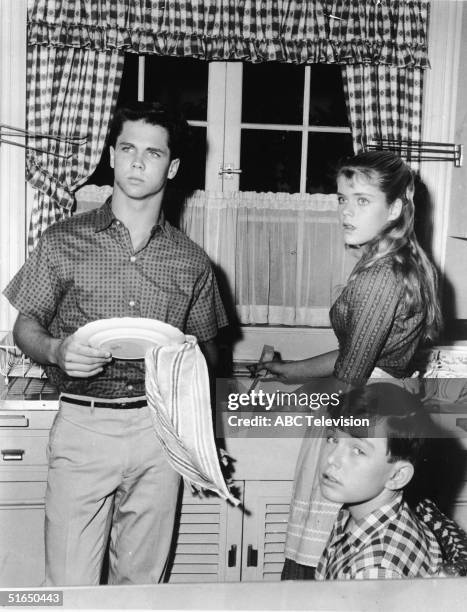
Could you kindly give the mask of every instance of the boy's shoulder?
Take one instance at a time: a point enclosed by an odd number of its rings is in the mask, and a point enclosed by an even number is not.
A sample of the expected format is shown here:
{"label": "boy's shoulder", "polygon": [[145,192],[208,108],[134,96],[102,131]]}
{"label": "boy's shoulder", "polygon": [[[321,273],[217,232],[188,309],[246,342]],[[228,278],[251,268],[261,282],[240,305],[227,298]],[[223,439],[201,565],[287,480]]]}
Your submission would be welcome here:
{"label": "boy's shoulder", "polygon": [[401,500],[400,504],[377,515],[378,523],[371,536],[359,552],[355,560],[355,570],[360,571],[365,568],[378,567],[401,577],[407,577],[426,576],[435,574],[440,568],[442,561],[441,551],[434,535],[412,512],[405,501]]}
{"label": "boy's shoulder", "polygon": [[206,265],[210,265],[210,260],[204,249],[197,244],[181,230],[172,225],[166,220],[166,225],[177,244],[177,248],[181,249],[181,251],[193,264],[193,261]]}
{"label": "boy's shoulder", "polygon": [[43,239],[47,241],[61,240],[65,236],[71,234],[71,235],[75,234],[81,230],[85,229],[94,231],[96,227],[96,222],[99,216],[103,214],[103,206],[89,211],[84,211],[59,220],[48,227],[47,228],[42,235]]}

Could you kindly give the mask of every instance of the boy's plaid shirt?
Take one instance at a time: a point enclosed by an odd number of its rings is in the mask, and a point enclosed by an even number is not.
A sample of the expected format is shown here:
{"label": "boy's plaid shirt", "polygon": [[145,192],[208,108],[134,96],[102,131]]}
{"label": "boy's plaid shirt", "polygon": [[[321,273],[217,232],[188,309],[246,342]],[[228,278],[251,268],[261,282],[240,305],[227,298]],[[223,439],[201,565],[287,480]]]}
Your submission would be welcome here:
{"label": "boy's plaid shirt", "polygon": [[410,510],[400,494],[393,502],[382,507],[372,513],[350,531],[345,530],[350,517],[348,510],[341,509],[323,554],[317,566],[316,579],[367,579],[430,576],[436,573],[441,567],[442,555],[435,536],[420,522]]}

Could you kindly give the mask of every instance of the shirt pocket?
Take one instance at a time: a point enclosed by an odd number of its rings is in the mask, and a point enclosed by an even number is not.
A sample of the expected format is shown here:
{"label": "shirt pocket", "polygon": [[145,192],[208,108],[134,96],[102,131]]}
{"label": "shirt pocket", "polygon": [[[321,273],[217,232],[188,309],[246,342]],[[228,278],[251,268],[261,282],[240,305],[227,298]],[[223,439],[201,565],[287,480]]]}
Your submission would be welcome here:
{"label": "shirt pocket", "polygon": [[184,331],[190,307],[191,297],[179,290],[170,291],[164,290],[159,287],[152,287],[150,295],[146,296],[143,295],[141,299],[141,308],[142,316],[159,320],[170,324],[176,327],[182,331]]}

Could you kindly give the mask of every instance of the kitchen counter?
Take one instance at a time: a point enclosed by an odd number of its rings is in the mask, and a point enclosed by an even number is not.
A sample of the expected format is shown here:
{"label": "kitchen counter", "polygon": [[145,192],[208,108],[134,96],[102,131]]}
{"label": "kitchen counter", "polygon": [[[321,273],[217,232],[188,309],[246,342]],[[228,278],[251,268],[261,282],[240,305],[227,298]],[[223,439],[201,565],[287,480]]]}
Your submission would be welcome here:
{"label": "kitchen counter", "polygon": [[[437,612],[441,609],[447,609],[451,612],[464,612],[467,598],[467,578],[449,578],[397,580],[366,580],[315,582],[291,581],[272,583],[249,582],[237,583],[123,586],[77,587],[65,587],[59,590],[63,591],[63,609],[141,609],[164,610],[290,610],[325,611],[338,610],[366,612],[391,612],[395,610]],[[43,589],[35,588],[33,592],[40,593]]]}
{"label": "kitchen counter", "polygon": [[[271,438],[253,438],[249,435],[225,439],[222,445],[234,460],[234,470],[233,477],[237,480],[259,480],[270,478],[281,480],[292,480],[296,461],[301,442],[300,438],[279,438],[271,434]],[[25,378],[11,378],[7,385],[3,379],[0,380],[0,413],[4,415],[24,411],[57,411],[59,395],[55,388],[48,383],[47,379]],[[238,381],[247,388],[251,383],[251,379],[247,378]],[[264,383],[266,388],[274,383]],[[228,416],[225,412],[221,418]],[[247,434],[255,434],[252,430]]]}
{"label": "kitchen counter", "polygon": [[[268,429],[251,427],[238,427],[234,437],[223,438],[221,444],[234,459],[234,478],[240,480],[259,480],[271,478],[279,480],[293,480],[296,461],[301,444],[301,437],[305,431],[304,427],[295,428],[277,427]],[[15,411],[54,411],[58,409],[59,392],[45,379],[23,378],[10,378],[7,385],[4,379],[0,379],[0,413]],[[425,406],[432,413],[432,417],[439,427],[438,434],[442,437],[456,437],[462,446],[467,449],[467,404],[461,403],[431,401]],[[217,410],[217,419],[224,423],[222,427],[217,423],[216,430],[219,438],[222,431],[233,431],[232,427],[226,427],[226,421],[229,416],[245,416],[250,418],[257,414],[270,417],[280,413],[259,411],[245,414],[240,411]],[[283,391],[292,392],[295,387],[284,385],[275,381],[260,381],[256,389],[271,393],[275,391]],[[234,377],[238,392],[246,392],[253,380],[245,375]]]}

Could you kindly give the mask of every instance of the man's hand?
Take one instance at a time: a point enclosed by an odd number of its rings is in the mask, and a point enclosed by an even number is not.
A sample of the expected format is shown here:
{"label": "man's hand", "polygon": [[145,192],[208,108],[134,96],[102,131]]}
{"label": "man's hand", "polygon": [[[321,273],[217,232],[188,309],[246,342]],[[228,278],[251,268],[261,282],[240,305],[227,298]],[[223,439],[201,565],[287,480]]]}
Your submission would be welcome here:
{"label": "man's hand", "polygon": [[87,378],[98,374],[113,359],[109,352],[78,342],[73,334],[63,339],[53,338],[47,330],[37,321],[20,313],[17,318],[13,331],[16,344],[21,350],[35,361],[43,365],[56,365],[71,377]]}
{"label": "man's hand", "polygon": [[74,334],[64,339],[54,341],[53,356],[53,360],[68,376],[84,378],[91,377],[103,371],[105,365],[111,361],[112,357],[109,352],[81,343],[75,339]]}

